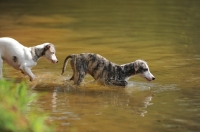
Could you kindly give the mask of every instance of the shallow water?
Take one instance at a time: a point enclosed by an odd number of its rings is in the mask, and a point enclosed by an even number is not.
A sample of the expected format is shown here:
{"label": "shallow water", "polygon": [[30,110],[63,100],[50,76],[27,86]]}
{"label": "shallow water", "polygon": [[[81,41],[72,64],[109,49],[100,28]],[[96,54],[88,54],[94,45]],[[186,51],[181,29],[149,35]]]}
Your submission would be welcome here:
{"label": "shallow water", "polygon": [[[30,83],[30,92],[36,93],[39,97],[38,101],[30,103],[27,107],[29,111],[48,113],[48,120],[57,125],[58,127],[57,131],[146,131],[150,132],[159,131],[200,131],[200,91],[199,87],[200,55],[199,48],[200,50],[200,29],[200,2],[183,0],[173,1],[163,1],[158,0],[152,1],[145,0],[141,1],[134,0],[130,1],[126,0],[121,1],[113,0],[102,1],[102,0],[91,1],[87,0],[77,1],[68,0],[52,1],[40,1],[36,0],[16,2],[12,1],[0,1],[0,36],[9,36],[16,39],[26,46],[33,46],[45,42],[50,42],[55,44],[57,52],[56,53],[59,63],[54,65],[43,58],[39,60],[38,65],[32,69],[37,78],[34,82]],[[137,76],[130,78],[128,87],[124,88],[100,86],[91,80],[93,79],[88,75],[80,87],[74,86],[72,82],[66,81],[72,74],[72,69],[68,66],[64,76],[60,76],[63,61],[68,54],[90,52],[97,53],[118,64],[122,64],[141,59],[147,61],[151,71],[156,78],[156,80],[150,83]],[[15,78],[20,81],[27,80],[21,73],[11,68],[5,64],[3,70],[5,78]]]}

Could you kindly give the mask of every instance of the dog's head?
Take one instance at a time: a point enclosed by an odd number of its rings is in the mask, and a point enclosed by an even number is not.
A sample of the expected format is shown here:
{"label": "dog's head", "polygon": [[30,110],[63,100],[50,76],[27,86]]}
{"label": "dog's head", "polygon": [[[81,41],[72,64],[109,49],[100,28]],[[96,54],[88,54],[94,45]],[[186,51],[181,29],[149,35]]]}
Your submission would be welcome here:
{"label": "dog's head", "polygon": [[155,78],[151,73],[149,68],[146,62],[142,60],[136,60],[134,63],[135,74],[138,75],[139,75],[149,81],[155,80]]}
{"label": "dog's head", "polygon": [[52,62],[53,63],[58,63],[58,61],[55,54],[56,52],[54,45],[50,43],[45,43],[44,46],[43,54],[45,58],[46,58]]}

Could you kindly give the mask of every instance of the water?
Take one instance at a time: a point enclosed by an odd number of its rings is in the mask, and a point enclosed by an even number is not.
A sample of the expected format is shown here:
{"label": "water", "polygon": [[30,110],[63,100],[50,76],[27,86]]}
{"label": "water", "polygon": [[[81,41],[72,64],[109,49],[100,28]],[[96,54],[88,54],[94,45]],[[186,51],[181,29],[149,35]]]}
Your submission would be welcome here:
{"label": "water", "polygon": [[[134,0],[130,1],[126,0],[109,0],[105,1],[99,0],[94,1],[84,0],[79,1],[65,0],[56,1],[51,0],[45,1],[40,1],[36,0],[26,1],[20,1],[16,2],[12,1],[0,1],[0,36],[9,36],[16,39],[26,46],[31,46],[46,42],[50,42],[55,44],[57,51],[56,55],[60,62],[54,65],[44,59],[40,59],[37,66],[31,70],[37,75],[37,80],[30,84],[30,92],[36,93],[39,97],[38,101],[30,103],[27,107],[28,111],[42,112],[48,114],[48,120],[58,126],[57,131],[140,131],[190,131],[195,132],[200,131],[200,91],[199,86],[200,44],[200,40],[199,36],[200,32],[200,2],[187,0],[169,1],[158,0],[150,1],[146,0],[138,1]],[[79,87],[74,86],[72,82],[64,81],[72,75],[72,69],[68,66],[64,76],[60,76],[63,61],[68,54],[87,52],[98,53],[115,63],[122,64],[130,62],[140,58],[147,61],[151,71],[156,78],[156,80],[150,83],[139,77],[132,77],[129,81],[129,85],[124,89],[113,87],[100,86],[92,82],[92,78],[88,75],[82,85]],[[3,71],[5,77],[19,80],[28,80],[19,72],[11,68],[5,64]]]}

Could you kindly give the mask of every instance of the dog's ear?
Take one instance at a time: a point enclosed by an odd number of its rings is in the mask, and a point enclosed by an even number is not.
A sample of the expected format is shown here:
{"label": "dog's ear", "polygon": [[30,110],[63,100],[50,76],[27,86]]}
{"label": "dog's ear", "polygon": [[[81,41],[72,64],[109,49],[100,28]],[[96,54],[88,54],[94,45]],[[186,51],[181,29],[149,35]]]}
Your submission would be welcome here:
{"label": "dog's ear", "polygon": [[49,50],[50,49],[50,45],[46,45],[44,48],[45,50]]}
{"label": "dog's ear", "polygon": [[135,71],[139,71],[138,70],[140,67],[139,59],[138,61],[137,59],[134,63],[134,67]]}

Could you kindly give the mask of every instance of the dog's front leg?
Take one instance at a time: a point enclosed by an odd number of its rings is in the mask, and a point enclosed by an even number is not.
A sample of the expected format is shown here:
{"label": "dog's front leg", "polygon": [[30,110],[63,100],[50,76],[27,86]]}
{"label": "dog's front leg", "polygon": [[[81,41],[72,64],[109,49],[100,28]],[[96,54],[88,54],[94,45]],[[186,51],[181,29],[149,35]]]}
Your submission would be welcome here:
{"label": "dog's front leg", "polygon": [[35,79],[35,75],[34,75],[29,67],[23,66],[21,67],[20,65],[20,68],[23,72],[24,74],[29,76],[31,82],[32,81]]}
{"label": "dog's front leg", "polygon": [[112,85],[121,86],[125,86],[129,83],[127,81],[119,80],[110,80],[110,84]]}
{"label": "dog's front leg", "polygon": [[31,68],[33,66],[32,63],[24,62],[26,63],[23,63],[20,65],[20,69],[24,74],[29,76],[31,82],[32,81],[35,79],[35,75],[32,73]]}

